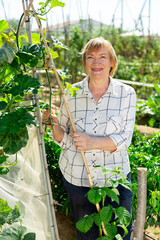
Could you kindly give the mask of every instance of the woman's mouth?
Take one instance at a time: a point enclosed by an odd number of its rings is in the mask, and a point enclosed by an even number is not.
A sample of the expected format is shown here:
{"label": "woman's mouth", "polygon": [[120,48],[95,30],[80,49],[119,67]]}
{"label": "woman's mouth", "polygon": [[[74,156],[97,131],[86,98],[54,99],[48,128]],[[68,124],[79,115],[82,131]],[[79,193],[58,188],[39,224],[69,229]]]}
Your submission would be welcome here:
{"label": "woman's mouth", "polygon": [[92,68],[92,71],[97,72],[102,71],[104,69],[102,68]]}

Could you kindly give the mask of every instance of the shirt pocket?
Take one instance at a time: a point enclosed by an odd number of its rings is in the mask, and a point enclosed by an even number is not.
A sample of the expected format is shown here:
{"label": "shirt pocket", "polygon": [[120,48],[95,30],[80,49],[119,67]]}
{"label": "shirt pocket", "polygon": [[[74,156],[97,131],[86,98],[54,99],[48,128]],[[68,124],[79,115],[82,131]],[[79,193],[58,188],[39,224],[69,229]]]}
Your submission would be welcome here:
{"label": "shirt pocket", "polygon": [[109,116],[111,117],[107,117],[107,123],[106,127],[105,132],[106,135],[110,135],[115,133],[119,133],[121,130],[122,124],[122,120],[121,116]]}
{"label": "shirt pocket", "polygon": [[74,118],[74,122],[75,124],[76,130],[80,132],[84,132],[85,130],[85,118],[81,117],[76,117],[78,118]]}

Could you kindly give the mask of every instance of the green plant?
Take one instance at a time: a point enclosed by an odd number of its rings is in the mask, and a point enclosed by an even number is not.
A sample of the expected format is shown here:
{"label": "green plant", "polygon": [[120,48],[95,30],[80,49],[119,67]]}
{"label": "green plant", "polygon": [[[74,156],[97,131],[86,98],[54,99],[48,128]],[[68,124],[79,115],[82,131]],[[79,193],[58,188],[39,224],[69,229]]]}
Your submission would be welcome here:
{"label": "green plant", "polygon": [[[146,220],[145,229],[149,226],[154,226],[152,225],[159,226],[160,224],[159,212],[157,215],[157,210],[158,206],[157,202],[159,198],[159,194],[158,192],[160,188],[160,163],[159,159],[160,153],[160,134],[156,133],[152,136],[144,135],[140,134],[140,132],[136,130],[135,130],[133,135],[132,142],[132,143],[129,148],[128,151],[130,157],[131,173],[131,178],[133,194],[132,209],[133,219],[135,219],[137,206],[137,168],[139,167],[143,167],[147,168],[147,201]],[[153,197],[156,196],[156,199]]]}
{"label": "green plant", "polygon": [[[114,169],[116,170],[105,169],[103,166],[99,167],[101,169],[102,173],[106,175],[106,182],[104,186],[105,187],[94,187],[90,189],[87,195],[89,201],[93,204],[102,203],[102,207],[99,213],[94,213],[90,215],[87,215],[80,219],[76,224],[77,229],[80,231],[86,233],[92,226],[94,222],[99,228],[100,230],[100,237],[96,240],[102,240],[102,239],[106,240],[121,239],[128,233],[128,231],[126,227],[130,224],[131,218],[131,216],[129,212],[123,207],[114,207],[110,205],[106,206],[104,205],[106,196],[110,198],[112,202],[116,202],[118,206],[119,202],[119,197],[118,199],[119,192],[117,188],[119,184],[120,184],[125,187],[130,189],[129,184],[130,183],[126,180],[126,176],[123,175],[120,169]],[[124,235],[117,234],[117,227],[121,227],[124,231]],[[107,236],[102,236],[103,232],[102,231],[102,221],[104,224],[104,226],[107,233]],[[121,180],[114,181],[110,178],[115,175],[121,178],[119,179]]]}
{"label": "green plant", "polygon": [[[20,209],[18,205],[15,205],[13,209],[9,206],[7,202],[1,199],[0,200],[0,240],[8,240],[10,239],[15,240],[19,239],[20,240],[26,240],[30,239],[31,240],[35,240],[36,238],[36,237],[35,233],[29,233],[25,234],[26,230],[27,230],[26,227],[22,226],[22,217],[20,213]],[[5,223],[5,227],[4,225]],[[6,225],[7,223],[7,227]]]}
{"label": "green plant", "polygon": [[53,140],[51,136],[51,130],[48,128],[46,128],[46,131],[44,135],[44,140],[45,144],[46,154],[48,165],[49,173],[51,181],[51,187],[53,192],[53,196],[55,200],[59,203],[59,205],[63,212],[64,210],[67,216],[70,212],[70,210],[68,198],[66,191],[64,190],[62,176],[58,163],[60,154],[61,153],[61,149]]}
{"label": "green plant", "polygon": [[141,121],[140,120],[145,118],[147,119],[147,123],[152,127],[156,127],[159,128],[160,126],[160,86],[159,88],[158,84],[154,84],[154,87],[156,92],[153,96],[153,94],[146,100],[140,100],[138,101],[136,110],[137,114],[137,121]]}

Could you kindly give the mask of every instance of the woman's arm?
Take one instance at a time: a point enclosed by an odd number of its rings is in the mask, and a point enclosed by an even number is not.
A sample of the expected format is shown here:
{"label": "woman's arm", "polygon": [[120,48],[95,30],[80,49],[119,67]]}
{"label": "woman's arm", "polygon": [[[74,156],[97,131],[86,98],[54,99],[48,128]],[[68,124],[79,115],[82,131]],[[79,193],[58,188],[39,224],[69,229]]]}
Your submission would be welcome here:
{"label": "woman's arm", "polygon": [[[58,118],[53,112],[52,110],[51,113],[51,120],[53,124],[53,129],[51,125],[48,125],[48,126],[51,130],[54,138],[56,141],[60,143],[62,140],[64,136],[64,132],[62,128],[60,127]],[[44,112],[43,111],[42,117],[43,119],[48,120],[50,116],[50,111],[48,110]]]}
{"label": "woman's arm", "polygon": [[101,150],[114,152],[116,150],[116,146],[113,140],[109,137],[92,137],[85,134],[85,133],[76,132],[74,133],[73,134],[73,138],[75,145],[77,149],[77,150],[81,151],[85,151],[90,150],[99,149]]}

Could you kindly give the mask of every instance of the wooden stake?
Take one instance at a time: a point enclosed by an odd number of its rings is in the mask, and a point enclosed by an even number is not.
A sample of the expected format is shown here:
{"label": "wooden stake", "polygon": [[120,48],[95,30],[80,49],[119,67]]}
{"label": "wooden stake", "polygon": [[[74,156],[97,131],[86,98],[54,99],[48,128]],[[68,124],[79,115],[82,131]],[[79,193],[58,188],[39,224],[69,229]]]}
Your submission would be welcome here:
{"label": "wooden stake", "polygon": [[144,238],[144,228],[146,213],[146,209],[147,191],[147,168],[138,168],[138,194],[137,205],[136,218],[134,226],[133,235],[133,240],[143,240]]}

